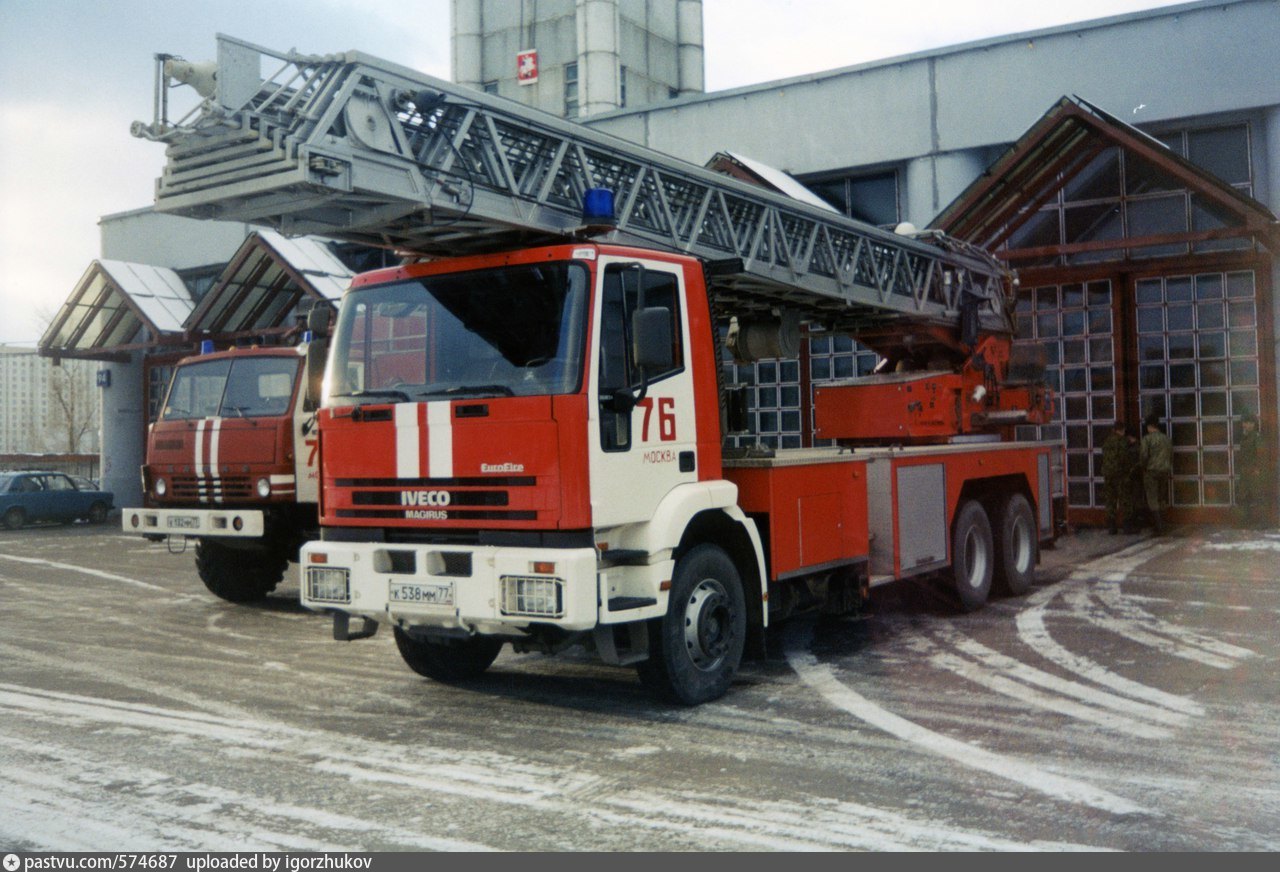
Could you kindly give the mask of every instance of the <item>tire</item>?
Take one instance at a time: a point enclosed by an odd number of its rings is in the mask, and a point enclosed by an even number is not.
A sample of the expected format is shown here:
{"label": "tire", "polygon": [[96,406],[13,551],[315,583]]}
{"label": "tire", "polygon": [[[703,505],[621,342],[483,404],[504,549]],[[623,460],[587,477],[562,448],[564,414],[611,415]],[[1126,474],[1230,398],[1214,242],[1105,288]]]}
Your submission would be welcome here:
{"label": "tire", "polygon": [[961,505],[954,522],[952,546],[952,571],[955,588],[961,611],[972,612],[982,607],[988,599],[991,590],[995,557],[991,526],[985,510],[979,502],[970,500]]}
{"label": "tire", "polygon": [[1038,552],[1038,533],[1034,515],[1030,504],[1023,494],[1013,494],[1005,502],[1002,508],[995,543],[996,562],[994,576],[995,586],[1001,593],[1012,596],[1021,596],[1029,590],[1035,581]]}
{"label": "tire", "polygon": [[15,506],[6,511],[3,517],[3,522],[6,528],[13,530],[19,529],[25,525],[27,520],[25,511],[19,507]]}
{"label": "tire", "polygon": [[87,517],[89,523],[99,525],[105,522],[108,515],[108,511],[106,505],[101,502],[94,502],[89,509]]}
{"label": "tire", "polygon": [[495,660],[503,647],[503,641],[489,637],[475,636],[462,640],[437,642],[424,639],[415,639],[399,627],[394,627],[394,636],[397,647],[405,663],[416,673],[443,683],[454,683],[475,679],[484,673]]}
{"label": "tire", "polygon": [[645,687],[663,699],[683,705],[696,705],[719,698],[726,693],[741,661],[746,639],[746,610],[743,589],[738,571],[726,553],[716,545],[702,544],[683,555],[677,562],[666,615],[649,622],[649,659],[638,665],[639,676]]}
{"label": "tire", "polygon": [[262,552],[234,549],[208,539],[199,539],[196,546],[195,559],[198,574],[208,590],[223,600],[234,603],[254,602],[265,598],[281,581],[288,564],[287,558],[279,551]]}

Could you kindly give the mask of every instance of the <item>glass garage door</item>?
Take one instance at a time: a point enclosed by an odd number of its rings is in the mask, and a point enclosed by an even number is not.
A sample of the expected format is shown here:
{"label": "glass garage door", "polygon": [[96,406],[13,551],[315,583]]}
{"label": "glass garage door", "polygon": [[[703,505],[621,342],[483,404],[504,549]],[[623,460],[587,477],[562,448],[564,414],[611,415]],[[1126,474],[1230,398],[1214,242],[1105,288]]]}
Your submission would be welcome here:
{"label": "glass garage door", "polygon": [[1253,271],[1142,278],[1136,282],[1136,319],[1140,405],[1143,415],[1160,414],[1174,445],[1173,505],[1185,507],[1226,507],[1232,504],[1233,419],[1259,410],[1259,374],[1256,285]]}
{"label": "glass garage door", "polygon": [[1090,282],[1036,287],[1021,295],[1018,303],[1016,344],[1039,345],[1047,359],[1046,379],[1056,398],[1052,425],[1018,428],[1019,439],[1065,439],[1067,453],[1068,502],[1074,508],[1102,506],[1101,446],[1117,419],[1112,283],[1108,280]]}

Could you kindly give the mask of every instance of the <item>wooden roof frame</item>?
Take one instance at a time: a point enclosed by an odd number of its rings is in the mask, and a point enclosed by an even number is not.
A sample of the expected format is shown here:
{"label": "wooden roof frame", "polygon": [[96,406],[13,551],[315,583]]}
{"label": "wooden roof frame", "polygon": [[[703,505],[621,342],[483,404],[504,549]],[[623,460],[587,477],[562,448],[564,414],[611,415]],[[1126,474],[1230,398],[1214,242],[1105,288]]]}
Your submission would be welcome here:
{"label": "wooden roof frame", "polygon": [[1016,259],[1112,249],[1131,249],[1171,243],[1189,243],[1221,238],[1247,238],[1275,253],[1280,247],[1280,223],[1266,206],[1236,189],[1167,148],[1164,144],[1077,96],[1062,98],[1052,107],[930,224],[930,228],[985,248],[1008,260],[1011,252],[997,250],[1050,199],[1075,178],[1099,154],[1113,146],[1134,154],[1234,217],[1239,222],[1230,228],[1041,247],[1016,250]]}

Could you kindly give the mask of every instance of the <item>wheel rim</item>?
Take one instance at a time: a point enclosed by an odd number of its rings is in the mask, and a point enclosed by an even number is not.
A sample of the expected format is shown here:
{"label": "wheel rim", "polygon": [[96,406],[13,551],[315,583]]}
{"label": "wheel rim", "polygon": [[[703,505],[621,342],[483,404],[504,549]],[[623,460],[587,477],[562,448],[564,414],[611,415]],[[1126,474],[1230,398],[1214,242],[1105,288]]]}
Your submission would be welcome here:
{"label": "wheel rim", "polygon": [[986,576],[989,557],[983,545],[983,541],[975,527],[968,530],[965,539],[965,579],[968,586],[974,589],[980,589]]}
{"label": "wheel rim", "polygon": [[694,666],[703,671],[715,670],[724,661],[729,649],[733,634],[731,601],[723,585],[713,577],[703,580],[695,587],[686,603],[684,633],[686,649]]}

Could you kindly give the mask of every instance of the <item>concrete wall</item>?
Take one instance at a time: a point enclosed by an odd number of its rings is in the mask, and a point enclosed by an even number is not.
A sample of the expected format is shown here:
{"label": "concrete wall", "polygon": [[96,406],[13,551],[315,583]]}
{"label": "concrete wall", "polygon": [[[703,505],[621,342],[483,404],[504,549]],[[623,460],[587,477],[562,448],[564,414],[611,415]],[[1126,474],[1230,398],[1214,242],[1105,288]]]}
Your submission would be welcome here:
{"label": "concrete wall", "polygon": [[110,373],[110,385],[101,389],[102,409],[102,436],[101,483],[103,488],[113,492],[116,508],[142,506],[140,471],[145,452],[145,395],[141,354],[134,354],[131,363],[112,363],[103,365]]}
{"label": "concrete wall", "polygon": [[[620,106],[619,68],[627,69],[627,104],[640,105],[669,98],[672,89],[702,87],[701,0],[469,0],[452,0],[454,81],[477,88],[488,82],[497,82],[497,94],[561,116],[565,108],[565,64],[578,63],[579,105],[581,112],[612,111]],[[531,48],[539,52],[539,81],[523,86],[516,81],[516,54]],[[697,69],[683,70],[681,57]]]}
{"label": "concrete wall", "polygon": [[1280,105],[1280,75],[1275,74],[1275,49],[1280,43],[1280,5],[1273,0],[1193,3],[1028,34],[1011,36],[757,86],[709,94],[590,119],[591,126],[700,164],[727,148],[796,174],[852,168],[903,167],[905,218],[923,226],[963,190],[995,147],[1009,143],[1025,131],[1061,96],[1075,94],[1132,123],[1148,124]]}

